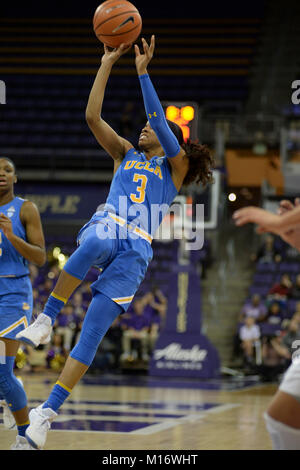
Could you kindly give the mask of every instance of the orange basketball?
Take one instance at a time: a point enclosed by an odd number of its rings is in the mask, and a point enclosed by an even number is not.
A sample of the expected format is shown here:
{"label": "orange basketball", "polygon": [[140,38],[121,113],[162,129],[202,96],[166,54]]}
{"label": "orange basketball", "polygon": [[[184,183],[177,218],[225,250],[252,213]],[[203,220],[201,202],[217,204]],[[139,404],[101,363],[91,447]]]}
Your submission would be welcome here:
{"label": "orange basketball", "polygon": [[93,20],[94,31],[98,39],[105,44],[113,48],[118,47],[121,43],[128,44],[132,43],[139,37],[142,27],[142,20],[138,10],[133,4],[125,0],[107,0],[96,9]]}

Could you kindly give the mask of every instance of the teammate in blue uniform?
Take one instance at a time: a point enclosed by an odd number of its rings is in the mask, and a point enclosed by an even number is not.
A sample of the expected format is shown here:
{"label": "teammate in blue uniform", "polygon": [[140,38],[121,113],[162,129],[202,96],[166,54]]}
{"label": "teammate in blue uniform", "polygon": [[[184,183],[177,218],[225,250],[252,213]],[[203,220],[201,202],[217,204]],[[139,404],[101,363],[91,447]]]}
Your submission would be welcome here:
{"label": "teammate in blue uniform", "polygon": [[102,62],[89,97],[86,113],[87,122],[98,142],[114,160],[114,176],[106,203],[79,232],[77,249],[68,260],[44,309],[34,324],[18,335],[20,339],[36,346],[48,338],[57,314],[75,289],[79,286],[92,265],[97,266],[103,270],[98,279],[92,286],[93,298],[86,314],[80,338],[71,353],[59,378],[46,402],[30,412],[30,424],[25,436],[34,447],[41,448],[45,445],[47,432],[60,407],[92,362],[101,340],[116,317],[126,311],[143,279],[152,256],[152,238],[171,203],[183,184],[194,182],[208,183],[212,178],[212,158],[207,147],[191,141],[185,144],[179,126],[165,120],[164,113],[147,71],[147,66],[153,56],[155,39],[153,35],[150,47],[143,38],[143,55],[135,45],[136,66],[142,91],[148,121],[141,133],[139,141],[139,150],[135,149],[132,144],[118,135],[101,117],[102,106],[106,85],[113,65],[121,55],[130,49],[124,45],[110,52],[106,46]]}
{"label": "teammate in blue uniform", "polygon": [[16,378],[13,372],[14,361],[20,343],[16,339],[16,334],[28,326],[30,322],[32,313],[32,289],[29,277],[28,261],[41,266],[45,263],[46,258],[44,238],[39,213],[35,205],[31,202],[14,196],[14,185],[17,179],[14,163],[8,158],[0,157],[0,396],[2,406],[12,412],[18,429],[17,439],[13,449],[29,449],[30,447],[25,437],[25,431],[29,424],[26,394],[21,384]]}

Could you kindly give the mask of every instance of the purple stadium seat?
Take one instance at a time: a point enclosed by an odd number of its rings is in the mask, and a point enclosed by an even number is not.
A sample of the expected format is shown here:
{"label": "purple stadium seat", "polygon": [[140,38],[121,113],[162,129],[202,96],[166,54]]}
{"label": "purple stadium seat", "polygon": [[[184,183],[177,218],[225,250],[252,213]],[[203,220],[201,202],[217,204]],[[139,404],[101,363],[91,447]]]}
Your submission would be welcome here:
{"label": "purple stadium seat", "polygon": [[278,264],[276,263],[257,263],[256,268],[256,272],[264,273],[263,272],[269,273],[274,272],[278,270]]}
{"label": "purple stadium seat", "polygon": [[270,287],[268,286],[256,285],[252,285],[249,289],[249,295],[251,296],[255,294],[258,294],[262,296],[266,296],[268,294]]}

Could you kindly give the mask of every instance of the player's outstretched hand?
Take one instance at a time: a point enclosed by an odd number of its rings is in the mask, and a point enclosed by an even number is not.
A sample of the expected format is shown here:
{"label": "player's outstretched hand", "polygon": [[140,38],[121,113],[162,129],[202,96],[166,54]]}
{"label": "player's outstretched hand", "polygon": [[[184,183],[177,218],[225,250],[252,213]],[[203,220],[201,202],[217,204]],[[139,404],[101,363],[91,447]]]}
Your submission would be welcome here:
{"label": "player's outstretched hand", "polygon": [[234,212],[233,217],[234,221],[237,226],[241,226],[250,223],[254,223],[258,225],[262,228],[264,232],[271,232],[279,235],[282,230],[280,220],[280,216],[267,211],[257,207],[250,206],[238,210]]}
{"label": "player's outstretched hand", "polygon": [[125,54],[131,49],[132,45],[133,44],[121,44],[118,48],[110,49],[108,46],[104,45],[104,54],[102,57],[101,64],[105,63],[114,64],[121,56]]}
{"label": "player's outstretched hand", "polygon": [[150,47],[144,38],[142,38],[142,42],[144,54],[141,54],[139,47],[136,43],[134,47],[136,57],[135,59],[136,67],[138,75],[142,75],[146,73],[147,73],[147,67],[153,56],[155,47],[155,37],[156,36],[152,35],[151,40]]}

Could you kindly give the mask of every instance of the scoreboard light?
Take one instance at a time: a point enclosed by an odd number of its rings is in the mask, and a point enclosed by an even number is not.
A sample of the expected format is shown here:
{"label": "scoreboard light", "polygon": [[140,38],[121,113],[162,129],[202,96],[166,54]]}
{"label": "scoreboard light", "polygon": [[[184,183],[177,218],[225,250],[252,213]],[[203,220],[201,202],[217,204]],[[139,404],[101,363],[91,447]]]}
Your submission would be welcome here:
{"label": "scoreboard light", "polygon": [[190,103],[182,102],[166,102],[163,104],[165,111],[165,115],[167,119],[174,122],[179,125],[183,133],[184,141],[187,141],[187,139],[193,139],[193,140],[198,138],[198,122],[199,108],[197,102],[188,102]]}

